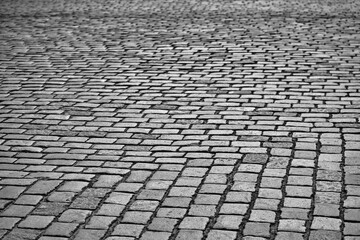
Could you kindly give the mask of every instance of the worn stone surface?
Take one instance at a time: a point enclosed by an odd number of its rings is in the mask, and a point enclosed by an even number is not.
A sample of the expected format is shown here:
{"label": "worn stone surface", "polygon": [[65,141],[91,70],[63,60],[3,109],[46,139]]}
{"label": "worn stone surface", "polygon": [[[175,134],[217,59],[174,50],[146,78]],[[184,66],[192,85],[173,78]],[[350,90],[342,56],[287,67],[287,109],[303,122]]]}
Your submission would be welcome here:
{"label": "worn stone surface", "polygon": [[352,240],[359,239],[360,183],[360,91],[359,22],[360,2],[347,0],[276,0],[198,1],[192,0],[170,1],[162,0],[110,1],[2,0],[0,11],[0,189],[0,239],[76,239],[123,240],[170,239],[174,240],[235,239],[253,240],[274,239],[337,239]]}

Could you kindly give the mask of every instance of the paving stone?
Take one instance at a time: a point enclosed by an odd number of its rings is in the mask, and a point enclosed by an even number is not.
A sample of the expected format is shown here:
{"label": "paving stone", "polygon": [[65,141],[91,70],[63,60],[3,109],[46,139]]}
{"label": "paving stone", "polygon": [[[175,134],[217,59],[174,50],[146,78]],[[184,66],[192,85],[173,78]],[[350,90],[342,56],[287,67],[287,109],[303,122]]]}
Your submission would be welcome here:
{"label": "paving stone", "polygon": [[269,157],[265,154],[246,154],[244,159],[243,162],[246,163],[252,163],[265,164],[267,162],[268,158]]}
{"label": "paving stone", "polygon": [[344,215],[344,219],[349,221],[353,221],[360,222],[360,209],[345,209]]}
{"label": "paving stone", "polygon": [[320,154],[319,159],[319,161],[325,161],[336,162],[340,162],[341,160],[342,155],[340,154]]}
{"label": "paving stone", "polygon": [[336,240],[341,238],[341,232],[337,231],[323,230],[313,230],[310,232],[310,236],[309,239],[312,240]]}
{"label": "paving stone", "polygon": [[55,189],[61,182],[62,181],[54,180],[51,180],[47,181],[40,181],[36,182],[33,186],[26,191],[26,193],[35,194],[46,194]]}
{"label": "paving stone", "polygon": [[180,230],[176,237],[176,240],[186,240],[188,239],[201,240],[203,236],[203,232],[198,230]]}
{"label": "paving stone", "polygon": [[267,188],[273,188],[280,189],[282,185],[283,178],[277,178],[263,177],[261,181],[260,187]]}
{"label": "paving stone", "polygon": [[260,187],[258,196],[262,198],[270,198],[281,199],[282,197],[282,192],[280,190],[276,189],[271,189],[261,188]]}
{"label": "paving stone", "polygon": [[165,190],[169,188],[173,183],[172,181],[166,181],[158,180],[156,181],[150,181],[146,184],[146,188],[149,189],[163,189]]}
{"label": "paving stone", "polygon": [[201,230],[205,229],[207,223],[209,219],[205,217],[185,217],[180,224],[179,228],[182,229],[197,229]]}
{"label": "paving stone", "polygon": [[251,192],[234,192],[230,191],[226,196],[225,202],[238,202],[249,203],[251,200]]}
{"label": "paving stone", "polygon": [[172,187],[168,195],[169,197],[174,196],[188,197],[192,197],[195,194],[196,188],[188,187]]}
{"label": "paving stone", "polygon": [[317,181],[316,184],[316,189],[319,191],[339,192],[341,191],[341,184],[340,182],[324,181]]}
{"label": "paving stone", "polygon": [[259,198],[255,200],[254,210],[255,209],[272,210],[276,211],[280,202],[280,200],[278,199],[271,199]]}
{"label": "paving stone", "polygon": [[159,203],[160,202],[156,201],[140,200],[136,200],[138,201],[133,202],[131,206],[130,205],[130,210],[151,211],[155,211],[155,210],[159,204]]}
{"label": "paving stone", "polygon": [[187,210],[188,209],[182,208],[159,208],[158,213],[157,211],[157,215],[158,217],[171,218],[182,218],[185,214]]}
{"label": "paving stone", "polygon": [[268,223],[261,223],[249,222],[245,224],[244,235],[257,236],[269,237],[270,235],[270,224]]}
{"label": "paving stone", "polygon": [[313,193],[312,188],[310,187],[292,186],[286,186],[286,190],[285,188],[286,194],[287,196],[302,197],[310,197]]}
{"label": "paving stone", "polygon": [[305,225],[305,221],[301,220],[286,219],[284,220],[280,219],[279,224],[279,225],[278,229],[281,231],[301,232],[305,232],[306,228]]}
{"label": "paving stone", "polygon": [[236,173],[234,176],[234,181],[249,182],[256,182],[258,177],[258,174],[242,173]]}
{"label": "paving stone", "polygon": [[310,209],[292,208],[282,208],[281,217],[287,219],[298,219],[307,220]]}
{"label": "paving stone", "polygon": [[27,188],[24,187],[10,186],[6,186],[0,190],[0,198],[5,199],[14,199],[18,198],[21,193]]}
{"label": "paving stone", "polygon": [[299,176],[289,176],[288,178],[288,182],[286,182],[290,185],[303,186],[311,186],[312,184],[312,179],[311,177]]}
{"label": "paving stone", "polygon": [[135,192],[139,190],[143,185],[138,183],[123,183],[125,182],[121,183],[116,187],[116,191],[125,192]]}
{"label": "paving stone", "polygon": [[144,189],[146,190],[141,191],[139,195],[138,194],[137,199],[152,200],[161,200],[163,197],[165,193],[165,191],[163,190],[148,190]]}
{"label": "paving stone", "polygon": [[303,239],[303,234],[299,233],[291,232],[278,232],[276,235],[275,240],[286,240],[290,239],[297,240],[303,240],[304,238]]}
{"label": "paving stone", "polygon": [[4,229],[11,230],[16,224],[17,223],[22,219],[20,218],[3,217],[1,217],[0,220],[0,229]]}
{"label": "paving stone", "polygon": [[41,229],[45,229],[54,219],[54,217],[52,216],[43,216],[29,215],[23,221],[19,223],[18,227],[22,228]]}
{"label": "paving stone", "polygon": [[360,197],[355,197],[349,196],[344,202],[344,207],[349,208],[357,208],[359,206],[360,202]]}
{"label": "paving stone", "polygon": [[212,205],[217,204],[220,200],[221,195],[207,194],[198,194],[195,199],[195,203],[198,204],[202,204],[206,205],[207,204]]}
{"label": "paving stone", "polygon": [[154,232],[146,231],[141,237],[140,239],[143,240],[153,240],[151,239],[165,240],[169,239],[170,235],[171,235],[170,233],[162,232]]}
{"label": "paving stone", "polygon": [[79,197],[75,199],[70,206],[70,208],[86,209],[91,210],[95,210],[99,204],[101,200],[100,198],[86,197]]}
{"label": "paving stone", "polygon": [[58,191],[62,191],[77,192],[81,192],[82,189],[86,187],[89,183],[88,182],[78,181],[66,181],[63,185],[58,188]]}
{"label": "paving stone", "polygon": [[110,226],[112,222],[113,222],[117,219],[115,217],[103,216],[94,216],[92,217],[91,217],[89,222],[85,227],[85,228],[94,229],[105,229],[105,230],[109,229]]}
{"label": "paving stone", "polygon": [[40,230],[27,229],[23,229],[15,228],[4,237],[2,239],[8,240],[23,239],[27,239],[31,240],[36,239],[40,236],[41,232]]}
{"label": "paving stone", "polygon": [[341,221],[340,219],[321,217],[314,217],[313,221],[311,225],[311,229],[315,229],[332,230],[339,231],[340,229]]}
{"label": "paving stone", "polygon": [[9,207],[4,211],[0,214],[0,216],[18,217],[24,217],[30,213],[34,208],[33,206],[17,205],[12,205]]}
{"label": "paving stone", "polygon": [[68,203],[49,202],[43,202],[31,213],[35,214],[42,215],[56,216],[65,211],[68,206]]}
{"label": "paving stone", "polygon": [[215,230],[210,230],[210,231],[206,239],[211,240],[216,240],[220,239],[227,240],[232,240],[236,238],[236,232],[234,231]]}
{"label": "paving stone", "polygon": [[93,187],[107,187],[111,188],[112,187],[122,179],[122,177],[121,176],[113,175],[101,175],[98,179],[94,184]]}
{"label": "paving stone", "polygon": [[341,172],[337,171],[327,170],[318,170],[317,173],[317,179],[319,180],[332,181],[336,181],[340,182],[341,180]]}
{"label": "paving stone", "polygon": [[249,206],[246,204],[242,204],[228,203],[224,203],[221,208],[220,211],[221,214],[235,214],[244,215],[246,212]]}
{"label": "paving stone", "polygon": [[350,174],[346,174],[345,179],[345,183],[348,184],[359,185],[360,183],[360,175]]}
{"label": "paving stone", "polygon": [[214,228],[221,229],[226,229],[235,230],[239,229],[239,227],[243,219],[243,216],[235,215],[219,215],[214,226]]}
{"label": "paving stone", "polygon": [[339,209],[339,205],[335,204],[329,204],[326,203],[322,204],[315,204],[315,206],[314,215],[323,216],[335,217],[339,217],[340,213]]}
{"label": "paving stone", "polygon": [[307,209],[310,208],[311,202],[311,200],[310,199],[300,198],[285,198],[284,205],[285,207],[296,208],[303,208]]}
{"label": "paving stone", "polygon": [[345,222],[344,235],[357,236],[359,236],[360,234],[360,223],[358,222],[355,223],[351,222]]}
{"label": "paving stone", "polygon": [[315,202],[318,203],[324,203],[335,204],[339,204],[340,202],[340,193],[328,192],[316,192],[315,198]]}
{"label": "paving stone", "polygon": [[112,192],[109,196],[105,201],[107,203],[111,203],[125,205],[129,202],[132,196],[132,194],[116,192]]}
{"label": "paving stone", "polygon": [[125,208],[125,206],[124,205],[112,204],[103,204],[97,212],[98,215],[107,216],[117,216],[118,218]]}
{"label": "paving stone", "polygon": [[148,229],[156,231],[168,232],[172,232],[176,223],[178,222],[178,220],[169,218],[154,218],[151,223],[148,227]]}
{"label": "paving stone", "polygon": [[75,239],[76,239],[80,240],[83,239],[96,240],[101,238],[106,232],[106,230],[100,230],[84,229],[80,229],[75,236],[74,240]]}
{"label": "paving stone", "polygon": [[71,202],[74,197],[75,197],[76,193],[72,192],[54,192],[48,197],[48,201],[55,202]]}
{"label": "paving stone", "polygon": [[206,178],[204,183],[208,183],[221,184],[226,184],[227,180],[227,178],[225,174],[209,174]]}
{"label": "paving stone", "polygon": [[112,234],[113,235],[128,236],[139,237],[144,227],[143,225],[129,224],[118,224],[115,228]]}
{"label": "paving stone", "polygon": [[275,216],[276,216],[275,212],[271,211],[263,210],[252,210],[250,216],[249,220],[251,221],[260,222],[273,222],[271,223],[275,222]]}
{"label": "paving stone", "polygon": [[71,209],[69,209],[62,213],[58,220],[62,222],[77,223],[81,223],[85,222],[85,220],[91,213],[91,211],[85,210]]}
{"label": "paving stone", "polygon": [[168,197],[170,198],[166,198],[163,203],[163,206],[168,207],[188,207],[190,205],[191,199],[192,198],[180,197]]}
{"label": "paving stone", "polygon": [[122,220],[122,222],[128,223],[132,223],[145,224],[148,222],[152,214],[152,212],[147,212],[133,211],[130,211],[126,212]]}
{"label": "paving stone", "polygon": [[188,214],[190,215],[197,216],[208,216],[206,217],[215,216],[216,206],[212,205],[199,205],[193,204],[195,205],[191,205],[190,209]]}

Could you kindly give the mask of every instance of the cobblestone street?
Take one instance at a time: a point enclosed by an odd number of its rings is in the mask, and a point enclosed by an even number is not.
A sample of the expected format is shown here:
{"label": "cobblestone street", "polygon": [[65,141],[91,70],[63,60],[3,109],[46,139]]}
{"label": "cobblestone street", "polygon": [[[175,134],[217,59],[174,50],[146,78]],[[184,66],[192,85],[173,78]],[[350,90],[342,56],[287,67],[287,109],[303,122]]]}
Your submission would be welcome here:
{"label": "cobblestone street", "polygon": [[9,240],[136,240],[304,240],[360,240],[360,1],[355,0],[15,0],[0,0],[0,239]]}

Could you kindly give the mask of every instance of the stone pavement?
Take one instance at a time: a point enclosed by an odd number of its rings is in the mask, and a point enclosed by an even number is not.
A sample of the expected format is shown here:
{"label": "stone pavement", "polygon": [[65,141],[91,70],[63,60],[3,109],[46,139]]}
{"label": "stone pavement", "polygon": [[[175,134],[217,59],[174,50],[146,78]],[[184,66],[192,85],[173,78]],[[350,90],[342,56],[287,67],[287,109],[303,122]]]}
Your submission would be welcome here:
{"label": "stone pavement", "polygon": [[290,240],[308,239],[360,240],[360,0],[117,0],[1,0],[0,71],[0,238],[8,240],[34,239],[47,240],[104,240],[201,240],[263,239]]}

